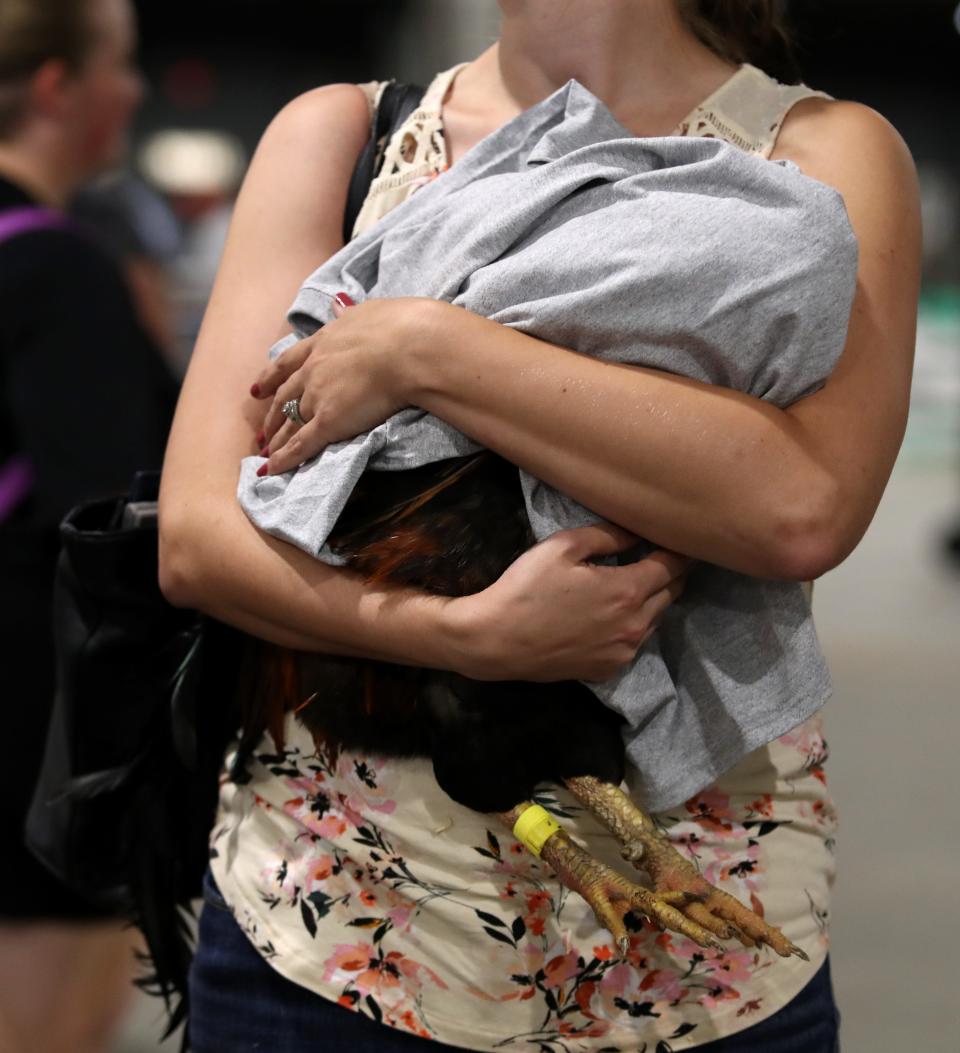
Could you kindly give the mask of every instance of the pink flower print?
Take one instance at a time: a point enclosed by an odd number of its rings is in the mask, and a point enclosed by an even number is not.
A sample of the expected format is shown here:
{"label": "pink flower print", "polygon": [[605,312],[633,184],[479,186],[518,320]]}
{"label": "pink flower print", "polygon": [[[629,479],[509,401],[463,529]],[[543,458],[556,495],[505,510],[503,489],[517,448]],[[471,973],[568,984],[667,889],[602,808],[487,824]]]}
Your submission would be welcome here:
{"label": "pink flower print", "polygon": [[391,778],[394,774],[391,763],[384,758],[362,757],[343,751],[338,758],[335,774],[341,785],[348,787],[348,792],[338,794],[338,805],[342,810],[346,819],[355,827],[366,825],[363,815],[372,812],[390,815],[396,811],[396,801],[392,799]]}
{"label": "pink flower print", "polygon": [[395,929],[402,931],[408,928],[413,912],[413,908],[408,906],[406,907],[396,907],[387,911],[387,916],[392,923]]}
{"label": "pink flower print", "polygon": [[338,793],[338,806],[349,823],[356,828],[366,825],[370,821],[364,818],[364,812],[375,812],[386,815],[392,815],[396,810],[396,801],[388,799],[378,799],[372,796],[365,795],[357,791],[347,795]]}
{"label": "pink flower print", "polygon": [[335,859],[329,855],[323,855],[309,861],[304,878],[304,892],[306,896],[314,891],[318,885],[322,885],[331,875],[335,866]]}
{"label": "pink flower print", "polygon": [[783,745],[796,751],[803,758],[803,767],[808,770],[821,766],[828,759],[829,749],[823,735],[822,723],[819,716],[815,716],[783,736],[778,741]]}
{"label": "pink flower print", "polygon": [[259,883],[262,887],[279,890],[278,894],[292,903],[296,901],[298,882],[296,876],[292,873],[285,857],[278,865],[275,860],[259,870]]}
{"label": "pink flower print", "polygon": [[357,829],[365,825],[365,819],[361,813],[348,798],[341,794],[338,797],[338,808],[348,823],[355,829]]}
{"label": "pink flower print", "polygon": [[542,875],[542,868],[531,853],[525,851],[515,859],[504,859],[493,862],[490,868],[492,873],[502,875],[512,879],[507,885],[517,882],[527,885],[539,885]]}
{"label": "pink flower print", "polygon": [[353,980],[355,975],[367,969],[371,958],[375,953],[372,945],[366,944],[347,945],[340,944],[335,946],[333,954],[328,957],[324,963],[323,981],[328,982],[334,980],[341,984],[346,984]]}
{"label": "pink flower print", "polygon": [[545,908],[550,909],[552,906],[552,898],[549,893],[544,890],[536,890],[525,894],[528,910],[531,914],[535,914]]}
{"label": "pink flower print", "polygon": [[765,794],[760,798],[751,803],[748,807],[749,812],[755,816],[762,816],[766,818],[773,818],[773,803],[771,794]]}
{"label": "pink flower print", "polygon": [[558,988],[576,975],[579,969],[577,952],[573,950],[564,954],[558,955],[549,960],[544,968],[545,976],[544,985],[549,988]]}
{"label": "pink flower print", "polygon": [[688,939],[684,938],[678,942],[677,954],[692,961],[695,956],[703,960],[701,965],[696,966],[692,981],[698,989],[705,989],[706,994],[698,995],[698,1001],[709,1009],[722,1002],[738,999],[740,995],[736,985],[749,983],[755,973],[759,959],[757,953],[748,949],[721,952],[706,952]]}
{"label": "pink flower print", "polygon": [[591,1007],[592,1001],[596,993],[597,985],[596,981],[589,981],[579,985],[576,990],[575,995],[575,999],[582,1014],[589,1019],[596,1020],[597,1018]]}
{"label": "pink flower print", "polygon": [[594,1013],[598,1013],[607,1018],[617,1018],[621,1012],[615,1002],[624,998],[628,989],[634,982],[635,974],[630,965],[623,963],[608,970],[603,976],[598,985],[599,1006],[592,997],[591,1002]]}
{"label": "pink flower print", "polygon": [[543,935],[547,918],[553,913],[553,901],[551,895],[545,890],[539,889],[533,891],[529,891],[524,894],[528,911],[523,917],[526,930],[530,935],[539,937]]}
{"label": "pink flower print", "polygon": [[332,842],[344,834],[347,828],[346,824],[342,818],[335,814],[328,813],[318,818],[317,813],[307,806],[293,810],[283,809],[289,813],[307,830],[312,834],[318,837]]}
{"label": "pink flower print", "polygon": [[728,984],[745,983],[752,978],[756,961],[756,953],[748,949],[741,950],[729,950],[711,960],[711,976],[723,976]]}
{"label": "pink flower print", "polygon": [[434,971],[424,964],[413,960],[404,956],[398,952],[392,952],[387,955],[387,960],[394,961],[402,976],[415,982],[417,991],[423,986],[423,982],[427,980],[441,990],[447,990],[448,986]]}
{"label": "pink flower print", "polygon": [[823,744],[822,723],[819,716],[814,716],[780,737],[777,741],[785,746],[797,749],[801,752],[807,754],[814,749],[821,748]]}
{"label": "pink flower print", "polygon": [[714,850],[713,857],[702,870],[706,880],[717,886],[728,885],[732,882],[739,885],[741,890],[758,891],[760,886],[757,879],[763,872],[760,856],[760,845],[754,842],[746,845],[743,849],[733,852],[718,848]]}
{"label": "pink flower print", "polygon": [[698,861],[703,840],[700,829],[692,823],[678,823],[670,830],[670,841],[679,852],[694,862]]}
{"label": "pink flower print", "polygon": [[526,926],[527,932],[534,936],[543,936],[545,928],[545,918],[537,916],[527,916],[524,920]]}
{"label": "pink flower print", "polygon": [[798,808],[799,814],[804,818],[810,820],[818,827],[831,830],[836,826],[837,820],[836,808],[829,799],[818,798],[810,802],[801,802]]}
{"label": "pink flower print", "polygon": [[731,808],[729,795],[725,794],[714,788],[708,788],[685,802],[685,807],[705,828],[731,829],[731,824],[736,820],[736,816]]}
{"label": "pink flower print", "polygon": [[[673,934],[668,931],[658,932],[653,941],[660,949],[669,953],[673,953],[674,949],[673,938]],[[648,923],[645,920],[645,927]]]}
{"label": "pink flower print", "polygon": [[515,897],[517,893],[514,882],[508,881],[501,889],[498,894],[500,898],[506,899]]}
{"label": "pink flower print", "polygon": [[305,777],[284,780],[286,784],[296,795],[283,803],[283,811],[316,836],[331,840],[342,835],[346,829],[346,824],[330,807],[330,802],[326,794],[313,779]]}
{"label": "pink flower print", "polygon": [[585,1029],[581,1026],[567,1020],[561,1020],[558,1025],[558,1032],[562,1035],[573,1036],[578,1038],[583,1037],[602,1037],[607,1034],[611,1026],[608,1022],[602,1021],[596,1021],[589,1028]]}
{"label": "pink flower print", "polygon": [[406,1010],[400,1014],[397,1020],[406,1030],[421,1037],[429,1039],[433,1037],[430,1032],[421,1026],[414,1014],[411,1010]]}
{"label": "pink flower print", "polygon": [[638,988],[655,1001],[677,1002],[683,997],[684,990],[675,971],[668,969],[654,969],[647,973]]}
{"label": "pink flower print", "polygon": [[374,994],[382,994],[387,988],[395,988],[400,986],[400,979],[395,969],[389,968],[386,961],[378,961],[372,958],[369,962],[369,968],[363,970],[354,980],[354,987],[364,996]]}
{"label": "pink flower print", "polygon": [[707,972],[703,979],[707,986],[707,990],[702,998],[702,1004],[708,1008],[713,1008],[722,1002],[736,1000],[742,996],[735,985],[748,983],[752,978],[756,961],[755,954],[748,950],[727,952],[709,961]]}
{"label": "pink flower print", "polygon": [[315,798],[320,791],[320,787],[315,779],[305,776],[301,776],[294,778],[288,778],[284,780],[285,784],[297,797],[284,803],[284,807],[301,807],[307,798]]}
{"label": "pink flower print", "polygon": [[324,961],[323,979],[328,982],[332,980],[345,985],[350,983],[364,996],[384,996],[402,987],[413,993],[418,992],[426,979],[442,990],[446,990],[447,986],[434,971],[422,964],[406,958],[401,952],[393,951],[381,959],[370,944],[336,945],[333,954]]}

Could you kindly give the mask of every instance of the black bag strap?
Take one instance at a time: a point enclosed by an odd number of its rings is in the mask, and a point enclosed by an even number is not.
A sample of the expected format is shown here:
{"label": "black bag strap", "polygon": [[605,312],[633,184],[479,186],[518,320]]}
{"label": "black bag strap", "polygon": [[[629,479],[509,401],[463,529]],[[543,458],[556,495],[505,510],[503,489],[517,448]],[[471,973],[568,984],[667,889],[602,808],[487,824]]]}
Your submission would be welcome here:
{"label": "black bag strap", "polygon": [[371,137],[358,158],[349,187],[344,217],[343,233],[344,243],[350,240],[356,220],[374,178],[378,175],[383,162],[385,150],[390,139],[419,104],[425,91],[424,87],[391,81],[383,89],[375,115]]}

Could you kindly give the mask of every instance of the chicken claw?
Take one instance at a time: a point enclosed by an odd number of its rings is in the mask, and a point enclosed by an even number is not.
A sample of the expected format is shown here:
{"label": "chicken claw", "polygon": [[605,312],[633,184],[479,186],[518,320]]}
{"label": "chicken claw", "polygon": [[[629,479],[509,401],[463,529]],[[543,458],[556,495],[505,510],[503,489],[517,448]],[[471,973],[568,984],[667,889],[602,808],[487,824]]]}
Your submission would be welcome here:
{"label": "chicken claw", "polygon": [[658,894],[684,892],[689,899],[679,907],[686,918],[721,939],[738,938],[745,946],[768,945],[781,957],[793,955],[809,961],[807,954],[788,940],[778,928],[770,925],[734,897],[712,885],[701,876],[691,862],[682,856],[668,839],[619,787],[589,775],[566,779],[565,784],[572,794],[596,816],[623,844],[622,857],[649,876]]}
{"label": "chicken claw", "polygon": [[[688,904],[691,898],[688,892],[681,890],[651,890],[631,882],[606,865],[593,857],[571,839],[564,829],[552,821],[543,844],[534,851],[555,870],[564,885],[579,894],[589,903],[599,923],[610,932],[622,954],[626,954],[630,942],[624,919],[629,912],[642,913],[658,926],[680,932],[702,946],[723,949],[708,929],[678,909]],[[508,812],[498,814],[500,819],[513,831],[522,813],[537,806],[525,801]]]}

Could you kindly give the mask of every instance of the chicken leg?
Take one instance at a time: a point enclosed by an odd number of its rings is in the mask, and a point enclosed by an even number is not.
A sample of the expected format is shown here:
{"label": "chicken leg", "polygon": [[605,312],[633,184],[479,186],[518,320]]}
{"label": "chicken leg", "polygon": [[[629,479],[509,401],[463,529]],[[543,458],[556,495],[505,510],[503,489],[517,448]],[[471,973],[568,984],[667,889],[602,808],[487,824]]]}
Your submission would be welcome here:
{"label": "chicken leg", "polygon": [[782,957],[793,955],[809,961],[805,952],[790,942],[779,929],[770,925],[732,896],[712,885],[701,876],[691,862],[682,856],[669,840],[619,787],[591,776],[581,776],[565,780],[565,784],[574,797],[592,812],[622,843],[622,857],[651,878],[656,894],[683,893],[688,897],[678,908],[685,918],[722,939],[737,938],[746,945],[767,944]]}
{"label": "chicken leg", "polygon": [[522,815],[533,807],[545,817],[538,843],[532,844],[530,838],[521,838],[530,850],[545,860],[556,872],[565,885],[582,896],[590,905],[599,923],[609,931],[623,954],[629,949],[629,939],[624,920],[625,915],[633,911],[640,912],[662,927],[680,932],[702,946],[723,949],[708,929],[681,910],[689,904],[692,894],[682,889],[652,890],[631,882],[584,850],[542,809],[527,800],[504,813],[498,813],[500,819],[514,832]]}

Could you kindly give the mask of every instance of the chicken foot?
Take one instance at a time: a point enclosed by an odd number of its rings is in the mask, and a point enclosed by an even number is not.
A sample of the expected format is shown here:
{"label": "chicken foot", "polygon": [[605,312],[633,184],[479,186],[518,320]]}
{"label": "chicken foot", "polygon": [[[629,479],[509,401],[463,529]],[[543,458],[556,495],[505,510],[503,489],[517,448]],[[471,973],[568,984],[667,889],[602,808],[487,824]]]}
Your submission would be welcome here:
{"label": "chicken foot", "polygon": [[747,946],[766,943],[781,957],[793,955],[809,961],[807,954],[787,939],[779,929],[769,924],[731,895],[715,887],[700,875],[692,863],[678,852],[671,842],[619,787],[589,775],[564,780],[567,789],[605,825],[624,846],[621,853],[624,859],[649,876],[658,894],[684,892],[689,898],[679,909],[689,919],[721,939],[737,938]]}
{"label": "chicken foot", "polygon": [[556,872],[564,885],[579,894],[589,903],[599,923],[610,932],[623,955],[629,950],[629,939],[624,920],[628,913],[636,911],[646,916],[659,926],[680,932],[702,946],[723,949],[708,929],[679,909],[688,905],[691,898],[690,892],[678,889],[652,890],[632,882],[592,856],[572,840],[564,829],[543,810],[529,802],[523,802],[506,812],[498,813],[498,817],[515,833],[518,820],[529,808],[535,808],[546,817],[547,828],[541,827],[540,838],[520,837],[529,850],[545,860]]}

